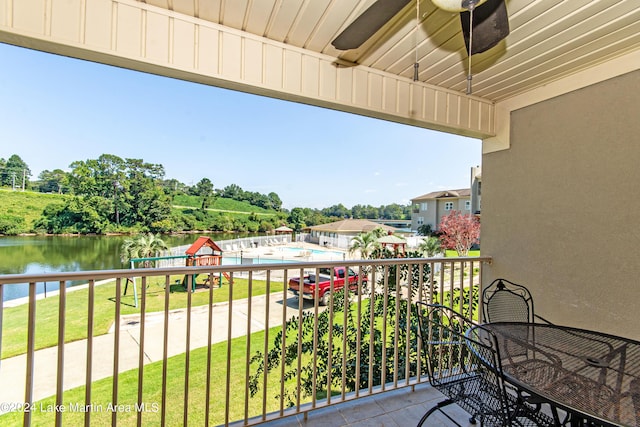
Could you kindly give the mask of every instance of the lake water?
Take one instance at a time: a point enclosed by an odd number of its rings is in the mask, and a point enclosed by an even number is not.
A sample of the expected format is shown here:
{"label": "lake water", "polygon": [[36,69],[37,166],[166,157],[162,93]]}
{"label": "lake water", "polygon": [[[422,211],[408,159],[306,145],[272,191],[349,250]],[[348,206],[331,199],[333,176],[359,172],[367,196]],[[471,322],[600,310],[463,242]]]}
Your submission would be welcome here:
{"label": "lake water", "polygon": [[[117,269],[129,267],[128,263],[122,263],[120,259],[120,248],[123,242],[128,236],[8,236],[0,238],[0,274],[30,274],[64,272]],[[3,297],[4,301],[28,296],[28,284],[17,284],[4,286]],[[169,247],[188,245],[194,242],[201,234],[186,234],[184,235],[167,235],[162,237]],[[216,241],[248,236],[246,234],[219,233],[209,235]],[[58,283],[37,284],[38,293],[58,290]]]}

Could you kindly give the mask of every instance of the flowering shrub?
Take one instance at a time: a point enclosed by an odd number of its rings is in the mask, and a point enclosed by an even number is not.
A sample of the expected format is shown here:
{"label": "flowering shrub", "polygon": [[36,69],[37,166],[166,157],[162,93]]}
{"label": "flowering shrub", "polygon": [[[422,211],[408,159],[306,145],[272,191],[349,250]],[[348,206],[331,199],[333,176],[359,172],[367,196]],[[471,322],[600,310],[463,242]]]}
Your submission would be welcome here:
{"label": "flowering shrub", "polygon": [[475,243],[479,243],[480,231],[480,223],[476,216],[469,214],[464,215],[457,211],[452,211],[451,213],[443,217],[440,224],[440,239],[442,247],[446,249],[452,249],[457,251],[459,256],[467,256],[469,250]]}

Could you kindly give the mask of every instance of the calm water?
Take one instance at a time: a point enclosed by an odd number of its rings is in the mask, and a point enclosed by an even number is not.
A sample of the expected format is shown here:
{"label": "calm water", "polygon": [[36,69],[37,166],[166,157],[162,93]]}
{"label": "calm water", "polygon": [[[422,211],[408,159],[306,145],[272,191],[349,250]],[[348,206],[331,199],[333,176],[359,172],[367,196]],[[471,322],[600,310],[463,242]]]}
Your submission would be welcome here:
{"label": "calm water", "polygon": [[[128,268],[129,264],[123,264],[120,260],[120,247],[127,236],[21,236],[17,237],[0,237],[0,274],[30,274]],[[192,244],[200,235],[190,234],[188,235],[168,235],[162,237],[169,247]],[[28,285],[8,285],[4,287],[3,301],[28,296]],[[41,283],[37,285],[38,293],[48,292],[58,289],[58,282],[54,283]],[[216,241],[247,236],[236,234],[224,234],[210,235]]]}

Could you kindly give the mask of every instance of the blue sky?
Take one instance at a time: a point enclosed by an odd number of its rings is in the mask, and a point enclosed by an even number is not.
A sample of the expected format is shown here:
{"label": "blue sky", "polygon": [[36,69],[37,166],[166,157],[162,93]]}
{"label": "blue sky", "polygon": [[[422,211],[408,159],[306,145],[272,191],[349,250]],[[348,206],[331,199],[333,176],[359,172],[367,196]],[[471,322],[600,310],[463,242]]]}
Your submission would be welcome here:
{"label": "blue sky", "polygon": [[433,191],[469,187],[471,167],[481,163],[481,141],[325,109],[176,80],[0,44],[0,159],[17,153],[30,167],[34,180],[42,170],[67,169],[71,161],[93,159],[105,153],[162,164],[167,175],[191,186],[206,176],[218,189],[234,183],[246,190],[264,193],[277,192],[286,208],[301,207],[322,208],[341,203],[349,208],[357,204],[379,206],[393,203],[408,204],[411,198]]}

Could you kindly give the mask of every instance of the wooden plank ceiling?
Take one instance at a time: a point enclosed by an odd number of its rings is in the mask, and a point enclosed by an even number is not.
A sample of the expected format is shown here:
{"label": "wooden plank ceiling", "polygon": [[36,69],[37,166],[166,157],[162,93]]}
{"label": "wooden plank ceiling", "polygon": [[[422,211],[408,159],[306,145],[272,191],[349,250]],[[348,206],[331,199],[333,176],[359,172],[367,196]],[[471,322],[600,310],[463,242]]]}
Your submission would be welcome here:
{"label": "wooden plank ceiling", "polygon": [[[465,92],[468,61],[461,31],[459,15],[439,9],[429,0],[412,1],[361,47],[355,50],[339,51],[330,42],[358,16],[372,4],[375,0],[136,0],[147,4],[194,17],[326,55],[351,63],[360,64],[392,74],[412,78],[416,57],[419,64],[419,81],[460,92]],[[640,1],[634,0],[506,0],[512,33],[495,47],[472,58],[473,94],[496,103],[640,49]]]}

